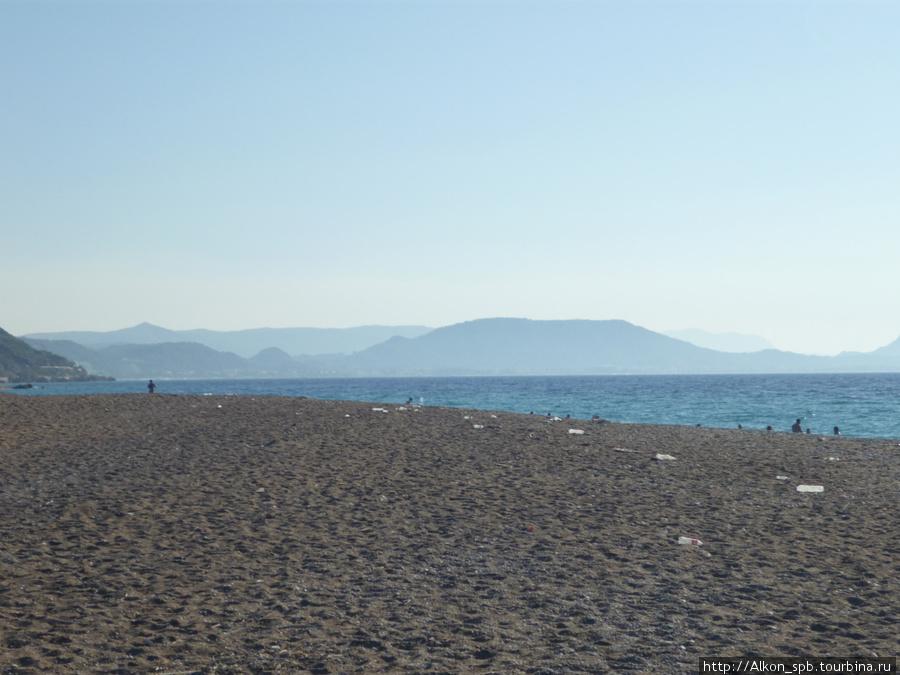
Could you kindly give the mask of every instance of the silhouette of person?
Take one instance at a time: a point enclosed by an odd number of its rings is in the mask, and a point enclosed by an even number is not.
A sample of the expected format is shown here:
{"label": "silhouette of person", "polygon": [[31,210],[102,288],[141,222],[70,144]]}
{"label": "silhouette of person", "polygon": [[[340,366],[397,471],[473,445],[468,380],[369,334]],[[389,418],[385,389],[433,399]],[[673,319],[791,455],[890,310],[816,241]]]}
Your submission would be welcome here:
{"label": "silhouette of person", "polygon": [[798,418],[791,428],[793,433],[802,433],[803,431],[801,423],[801,418]]}
{"label": "silhouette of person", "polygon": [[840,435],[840,431],[838,426],[835,426],[833,430],[833,435],[837,436]]}
{"label": "silhouette of person", "polygon": [[154,393],[156,386],[156,385],[151,378],[147,386],[149,394],[150,393]]}

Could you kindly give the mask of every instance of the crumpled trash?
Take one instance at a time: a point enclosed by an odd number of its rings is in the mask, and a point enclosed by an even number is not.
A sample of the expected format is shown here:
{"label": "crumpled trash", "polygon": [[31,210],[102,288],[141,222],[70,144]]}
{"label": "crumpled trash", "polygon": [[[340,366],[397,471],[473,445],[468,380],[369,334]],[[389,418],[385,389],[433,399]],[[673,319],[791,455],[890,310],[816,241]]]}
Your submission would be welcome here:
{"label": "crumpled trash", "polygon": [[699,546],[703,545],[703,542],[696,538],[692,538],[680,536],[678,540],[678,544],[681,545]]}

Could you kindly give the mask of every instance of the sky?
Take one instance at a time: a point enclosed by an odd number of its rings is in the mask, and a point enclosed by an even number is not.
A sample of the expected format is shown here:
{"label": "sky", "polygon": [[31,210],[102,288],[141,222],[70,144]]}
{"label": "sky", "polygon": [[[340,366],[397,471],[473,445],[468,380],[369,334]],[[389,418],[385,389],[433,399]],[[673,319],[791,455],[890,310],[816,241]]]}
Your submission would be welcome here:
{"label": "sky", "polygon": [[373,324],[442,326],[479,318],[622,319],[654,331],[693,329],[761,335],[782,350],[821,354],[873,350],[900,338],[900,161],[900,2],[762,0],[570,1],[160,1],[0,0],[0,327],[12,333],[119,329],[146,321],[167,328],[347,327]]}

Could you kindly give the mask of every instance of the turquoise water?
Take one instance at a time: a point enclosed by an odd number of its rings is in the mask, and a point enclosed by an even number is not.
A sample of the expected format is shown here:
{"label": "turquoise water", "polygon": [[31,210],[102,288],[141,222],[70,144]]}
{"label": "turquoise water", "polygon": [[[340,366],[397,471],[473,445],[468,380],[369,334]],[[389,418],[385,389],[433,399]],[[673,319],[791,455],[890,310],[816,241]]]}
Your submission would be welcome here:
{"label": "turquoise water", "polygon": [[[836,425],[844,435],[877,438],[900,438],[900,373],[866,374],[802,375],[659,375],[637,376],[377,378],[288,380],[157,380],[159,394],[219,394],[270,395],[401,403],[412,397],[415,402],[432,405],[566,416],[588,419],[595,415],[615,421],[731,428],[765,429],[767,425],[786,432],[797,417],[803,418],[803,426],[818,434],[830,433]],[[19,395],[36,395],[146,392],[146,381],[45,384],[30,390],[14,390]]]}
{"label": "turquoise water", "polygon": [[[595,415],[617,422],[688,425],[728,428],[766,429],[767,424],[780,431],[788,431],[796,418],[803,418],[803,426],[818,434],[830,434],[835,425],[848,437],[900,438],[900,373],[883,374],[617,376],[561,377],[500,377],[226,380],[157,380],[157,394],[226,394],[304,396],[314,398],[403,403],[411,397],[418,404],[554,415],[588,419]],[[35,395],[146,392],[146,381],[121,381],[115,382],[47,384],[31,390],[14,390],[20,395]]]}

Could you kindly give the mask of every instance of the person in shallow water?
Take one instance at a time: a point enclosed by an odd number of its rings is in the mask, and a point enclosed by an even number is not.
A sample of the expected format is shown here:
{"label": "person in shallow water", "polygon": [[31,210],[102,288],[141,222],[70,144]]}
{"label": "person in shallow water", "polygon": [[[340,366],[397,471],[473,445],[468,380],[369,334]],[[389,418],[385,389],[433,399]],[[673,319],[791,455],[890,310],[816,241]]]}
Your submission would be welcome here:
{"label": "person in shallow water", "polygon": [[150,393],[154,393],[156,386],[152,379],[151,379],[148,384],[147,386],[149,394]]}
{"label": "person in shallow water", "polygon": [[795,433],[802,433],[803,431],[801,421],[802,421],[799,417],[794,424],[792,426],[792,432]]}

